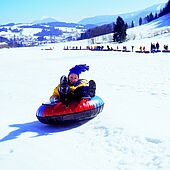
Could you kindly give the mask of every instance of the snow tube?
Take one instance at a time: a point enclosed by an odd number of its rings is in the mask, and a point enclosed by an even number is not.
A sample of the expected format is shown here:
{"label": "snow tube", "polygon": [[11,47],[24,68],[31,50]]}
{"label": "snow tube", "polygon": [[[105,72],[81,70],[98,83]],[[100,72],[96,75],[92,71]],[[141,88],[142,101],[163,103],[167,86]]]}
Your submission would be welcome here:
{"label": "snow tube", "polygon": [[103,100],[100,97],[96,96],[90,99],[86,98],[84,98],[79,101],[72,101],[68,106],[64,104],[61,102],[45,104],[42,104],[38,109],[36,113],[36,116],[39,121],[46,124],[56,124],[68,122],[73,122],[90,119],[95,117],[103,110],[104,104]]}

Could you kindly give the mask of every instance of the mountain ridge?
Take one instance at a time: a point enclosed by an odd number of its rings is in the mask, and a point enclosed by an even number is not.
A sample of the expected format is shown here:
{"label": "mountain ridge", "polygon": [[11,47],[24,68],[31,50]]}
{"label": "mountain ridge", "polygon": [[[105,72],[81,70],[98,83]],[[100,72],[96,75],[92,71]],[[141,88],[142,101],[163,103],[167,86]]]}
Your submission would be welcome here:
{"label": "mountain ridge", "polygon": [[[91,17],[85,18],[81,20],[78,22],[73,22],[67,23],[69,22],[60,21],[52,17],[48,17],[40,19],[41,20],[36,20],[29,23],[30,24],[46,24],[55,22],[69,24],[86,25],[95,25],[97,26],[111,23],[116,21],[116,20],[118,16],[122,17],[125,21],[126,22],[130,25],[133,20],[135,26],[139,25],[138,24],[139,18],[141,17],[143,18],[150,14],[151,12],[155,14],[156,12],[160,12],[160,9],[164,8],[166,3],[161,3],[152,6],[145,9],[133,12],[124,13],[120,14],[108,15],[99,15]],[[10,24],[8,23],[6,24],[0,25],[1,26],[6,26]],[[14,24],[16,25],[19,23],[12,23],[14,26]],[[23,22],[19,24],[27,24]]]}
{"label": "mountain ridge", "polygon": [[82,24],[88,24],[92,23],[96,25],[102,25],[114,22],[117,18],[119,16],[123,18],[128,24],[132,24],[131,23],[133,20],[135,25],[137,25],[138,22],[140,17],[146,17],[147,14],[148,16],[151,12],[154,13],[159,12],[161,8],[162,9],[165,5],[165,3],[159,3],[161,4],[157,4],[142,10],[137,11],[133,12],[119,14],[111,15],[100,15],[92,17],[89,17],[82,20],[77,23]]}

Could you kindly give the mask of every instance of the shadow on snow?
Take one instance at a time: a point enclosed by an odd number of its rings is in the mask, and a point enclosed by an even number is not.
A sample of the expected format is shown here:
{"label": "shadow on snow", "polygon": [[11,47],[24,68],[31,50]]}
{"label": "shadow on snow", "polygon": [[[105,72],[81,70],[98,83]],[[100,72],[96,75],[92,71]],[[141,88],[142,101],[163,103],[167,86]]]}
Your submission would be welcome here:
{"label": "shadow on snow", "polygon": [[60,125],[49,125],[43,124],[38,121],[33,121],[35,122],[31,122],[20,124],[13,124],[8,126],[11,127],[18,128],[12,131],[0,140],[0,142],[3,142],[15,139],[17,138],[24,133],[30,132],[37,133],[37,135],[31,137],[35,137],[44,136],[50,135],[54,133],[58,133],[64,131],[70,130],[80,126],[86,123],[88,121],[83,121],[75,123]]}

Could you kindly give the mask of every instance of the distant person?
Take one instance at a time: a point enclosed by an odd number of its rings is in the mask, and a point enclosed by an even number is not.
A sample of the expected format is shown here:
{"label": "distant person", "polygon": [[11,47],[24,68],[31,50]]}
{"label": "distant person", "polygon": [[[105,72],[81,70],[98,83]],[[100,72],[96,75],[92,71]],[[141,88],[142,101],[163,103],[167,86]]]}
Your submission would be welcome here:
{"label": "distant person", "polygon": [[132,50],[133,53],[134,50],[134,46],[131,46]]}
{"label": "distant person", "polygon": [[164,50],[168,51],[168,45],[164,45]]}
{"label": "distant person", "polygon": [[142,46],[140,46],[139,50],[140,48],[140,52],[142,52]]}
{"label": "distant person", "polygon": [[127,51],[127,47],[125,45],[124,47],[124,51]]}
{"label": "distant person", "polygon": [[155,53],[155,51],[156,47],[154,43],[151,43],[151,52],[154,53]]}
{"label": "distant person", "polygon": [[159,50],[159,46],[160,46],[158,42],[157,41],[156,46],[157,52]]}

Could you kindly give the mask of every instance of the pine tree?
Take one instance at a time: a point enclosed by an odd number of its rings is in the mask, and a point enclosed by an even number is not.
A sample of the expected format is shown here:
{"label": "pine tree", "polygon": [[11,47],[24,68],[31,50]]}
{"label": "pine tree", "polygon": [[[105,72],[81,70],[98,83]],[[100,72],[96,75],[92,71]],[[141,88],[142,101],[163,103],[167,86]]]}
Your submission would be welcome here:
{"label": "pine tree", "polygon": [[158,17],[158,14],[156,12],[154,18],[155,19],[159,18]]}
{"label": "pine tree", "polygon": [[153,19],[154,21],[154,17],[152,13],[150,13],[149,17],[149,21],[150,23]]}
{"label": "pine tree", "polygon": [[113,41],[115,42],[119,42],[120,43],[125,41],[126,39],[126,34],[127,36],[126,32],[127,28],[127,23],[126,25],[124,21],[119,15],[118,17],[114,28]]}
{"label": "pine tree", "polygon": [[131,28],[135,27],[134,26],[134,22],[132,20],[131,24]]}
{"label": "pine tree", "polygon": [[140,16],[139,21],[139,25],[142,25],[142,18]]}

